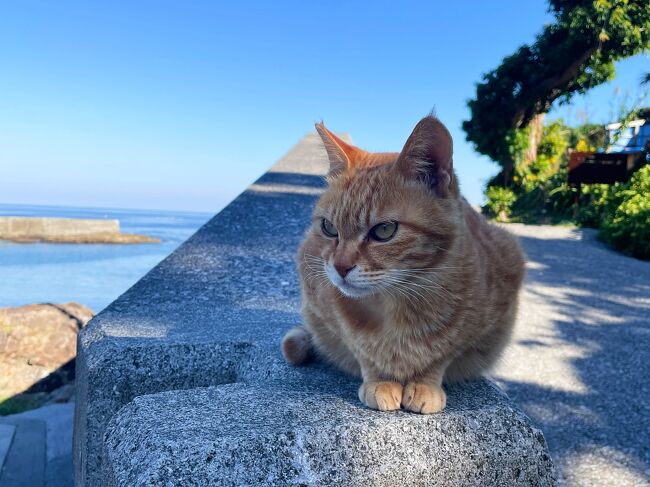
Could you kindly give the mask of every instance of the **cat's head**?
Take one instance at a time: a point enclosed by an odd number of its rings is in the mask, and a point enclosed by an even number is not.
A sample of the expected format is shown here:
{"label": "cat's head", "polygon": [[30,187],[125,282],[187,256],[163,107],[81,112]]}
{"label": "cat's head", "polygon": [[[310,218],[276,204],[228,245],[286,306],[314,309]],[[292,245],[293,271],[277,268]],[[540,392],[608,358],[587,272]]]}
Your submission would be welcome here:
{"label": "cat's head", "polygon": [[330,161],[328,187],[316,205],[312,224],[310,253],[304,256],[308,267],[325,273],[327,278],[344,294],[350,297],[360,298],[388,289],[398,292],[408,287],[404,283],[419,281],[444,259],[444,255],[455,237],[459,191],[452,165],[452,140],[448,131],[437,118],[428,115],[418,123],[400,153],[370,153],[346,143],[332,133],[322,123],[315,125],[323,141]]}

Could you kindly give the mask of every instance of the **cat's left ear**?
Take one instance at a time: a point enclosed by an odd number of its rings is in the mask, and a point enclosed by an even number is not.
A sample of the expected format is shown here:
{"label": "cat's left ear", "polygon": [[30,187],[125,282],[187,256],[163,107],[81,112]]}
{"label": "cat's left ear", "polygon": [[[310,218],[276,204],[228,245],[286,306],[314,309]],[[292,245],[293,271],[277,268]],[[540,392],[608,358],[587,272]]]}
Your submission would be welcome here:
{"label": "cat's left ear", "polygon": [[420,180],[429,186],[440,196],[448,196],[457,192],[457,187],[454,178],[452,158],[453,152],[453,142],[449,131],[436,117],[429,115],[418,123],[409,137],[396,163],[398,170],[406,177]]}
{"label": "cat's left ear", "polygon": [[356,158],[365,153],[363,150],[346,143],[326,128],[322,121],[314,125],[323,142],[330,162],[330,168],[328,176],[335,177],[353,166]]}

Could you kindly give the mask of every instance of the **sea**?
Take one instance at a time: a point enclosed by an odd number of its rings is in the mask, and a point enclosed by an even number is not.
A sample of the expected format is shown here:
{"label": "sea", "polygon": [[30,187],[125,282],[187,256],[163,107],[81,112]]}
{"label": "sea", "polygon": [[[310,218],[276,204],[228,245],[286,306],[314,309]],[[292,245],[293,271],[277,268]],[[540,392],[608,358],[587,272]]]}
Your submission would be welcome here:
{"label": "sea", "polygon": [[78,302],[91,308],[95,313],[99,312],[135,283],[154,266],[168,255],[212,217],[212,214],[202,213],[166,211],[14,205],[0,204],[0,216],[25,216],[112,219],[119,220],[122,232],[142,234],[160,238],[161,244],[69,244],[0,242],[0,307],[17,306],[38,303],[55,303]]}

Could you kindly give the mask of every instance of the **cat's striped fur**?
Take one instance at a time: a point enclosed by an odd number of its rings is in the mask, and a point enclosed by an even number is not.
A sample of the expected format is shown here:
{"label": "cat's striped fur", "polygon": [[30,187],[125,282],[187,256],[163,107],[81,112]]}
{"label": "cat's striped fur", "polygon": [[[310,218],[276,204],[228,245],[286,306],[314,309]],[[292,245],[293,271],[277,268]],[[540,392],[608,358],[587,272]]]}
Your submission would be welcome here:
{"label": "cat's striped fur", "polygon": [[[515,318],[518,292],[524,276],[524,256],[516,239],[506,231],[486,222],[461,196],[452,165],[452,142],[449,132],[434,116],[428,116],[418,123],[401,153],[369,153],[347,144],[318,123],[317,127],[330,157],[329,185],[315,207],[312,223],[298,252],[304,325],[288,331],[281,348],[288,362],[300,364],[315,351],[342,369],[364,378],[358,396],[367,406],[382,410],[405,409],[426,414],[442,410],[447,400],[441,383],[476,379],[494,363],[509,339]],[[397,230],[388,241],[372,240],[369,230],[381,222],[395,222]],[[323,229],[323,218],[337,230],[337,237],[328,236]]]}

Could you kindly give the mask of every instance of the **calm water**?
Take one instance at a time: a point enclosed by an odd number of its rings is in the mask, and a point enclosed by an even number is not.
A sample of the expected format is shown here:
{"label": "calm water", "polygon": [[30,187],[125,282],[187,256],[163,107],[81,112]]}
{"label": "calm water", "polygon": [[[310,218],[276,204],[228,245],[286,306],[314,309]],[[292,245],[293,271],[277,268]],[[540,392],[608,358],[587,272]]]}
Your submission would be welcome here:
{"label": "calm water", "polygon": [[19,244],[0,242],[0,306],[14,306],[42,302],[65,302],[74,301],[87,305],[97,313],[125,291],[149,270],[176,248],[213,215],[208,214],[158,211],[66,208],[62,207],[0,205],[0,216],[42,216],[80,218],[98,218],[119,219],[122,232],[143,234],[160,238],[161,244],[116,245],[90,244]]}

